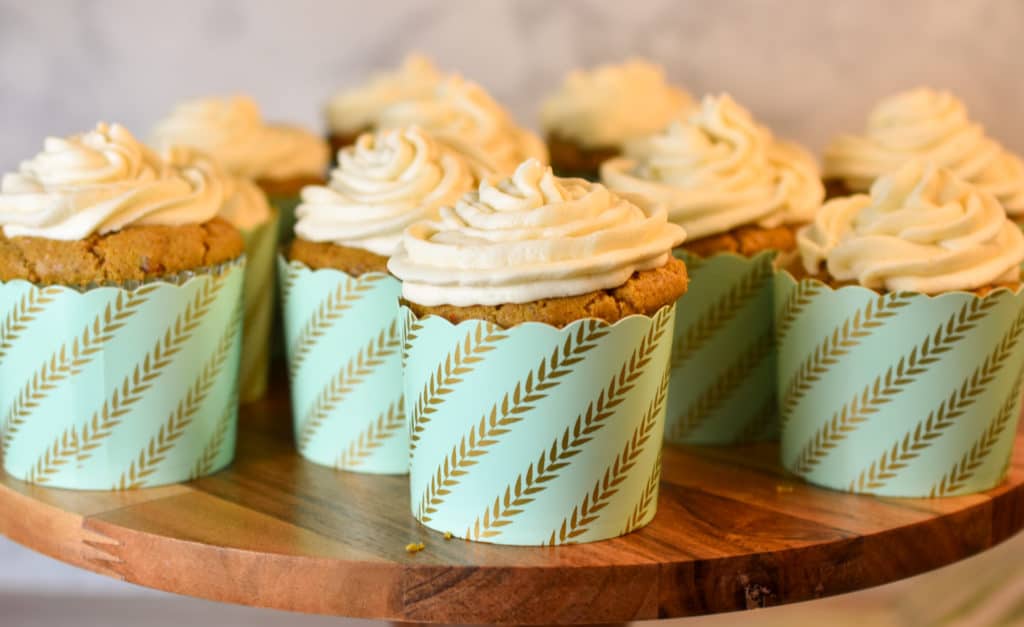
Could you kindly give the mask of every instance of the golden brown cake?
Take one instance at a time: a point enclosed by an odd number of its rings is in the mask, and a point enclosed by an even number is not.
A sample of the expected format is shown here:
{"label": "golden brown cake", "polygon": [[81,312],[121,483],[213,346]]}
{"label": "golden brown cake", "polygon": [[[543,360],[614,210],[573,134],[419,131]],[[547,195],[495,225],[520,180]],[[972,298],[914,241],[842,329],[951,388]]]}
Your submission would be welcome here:
{"label": "golden brown cake", "polygon": [[595,180],[599,177],[601,163],[621,154],[621,148],[613,146],[588,147],[555,133],[548,133],[547,142],[551,163],[554,170],[559,176],[575,176]]}
{"label": "golden brown cake", "polygon": [[320,269],[334,269],[342,271],[354,277],[371,272],[387,272],[386,266],[388,257],[358,248],[337,245],[329,242],[313,242],[296,237],[289,246],[288,255],[289,261],[298,261],[315,270]]}
{"label": "golden brown cake", "polygon": [[785,226],[770,228],[751,226],[742,226],[721,234],[709,235],[699,239],[684,242],[681,247],[689,252],[702,257],[709,257],[715,254],[726,252],[752,257],[763,251],[791,252],[796,246],[795,227]]}

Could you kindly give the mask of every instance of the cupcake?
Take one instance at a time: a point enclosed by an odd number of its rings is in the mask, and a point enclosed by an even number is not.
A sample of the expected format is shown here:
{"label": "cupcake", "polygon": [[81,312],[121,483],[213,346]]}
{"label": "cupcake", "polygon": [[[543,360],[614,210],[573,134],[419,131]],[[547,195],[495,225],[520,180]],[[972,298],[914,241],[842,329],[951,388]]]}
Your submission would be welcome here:
{"label": "cupcake", "polygon": [[415,517],[430,528],[472,540],[525,545],[585,542],[617,536],[649,523],[656,508],[670,332],[676,300],[687,288],[686,268],[669,253],[685,236],[681,227],[668,222],[663,207],[642,208],[600,186],[580,179],[560,179],[536,160],[527,160],[508,178],[494,184],[486,182],[451,206],[442,207],[439,220],[418,222],[406,229],[399,249],[387,266],[402,281],[405,396],[409,415],[411,508]]}
{"label": "cupcake", "polygon": [[601,162],[620,155],[627,142],[660,132],[672,122],[685,117],[694,105],[689,93],[666,82],[663,69],[641,59],[633,59],[617,65],[605,65],[586,71],[578,70],[570,73],[558,91],[547,98],[542,106],[541,119],[553,168],[557,174],[564,176],[579,176],[593,180],[598,179]]}
{"label": "cupcake", "polygon": [[830,197],[868,191],[873,181],[881,175],[892,172],[909,160],[916,158],[931,162],[951,170],[958,176],[996,196],[1013,220],[1024,221],[1024,162],[985,134],[984,128],[969,118],[965,105],[949,92],[918,88],[896,94],[879,102],[869,115],[863,135],[840,135],[826,149],[823,168]]}
{"label": "cupcake", "polygon": [[0,187],[0,299],[0,395],[4,469],[13,477],[58,487],[88,489],[123,489],[177,482],[210,473],[228,464],[233,455],[237,402],[236,381],[240,342],[239,310],[244,270],[243,243],[239,231],[217,216],[226,196],[223,180],[204,168],[167,164],[118,125],[99,124],[93,131],[63,139],[47,138],[43,151],[3,178]]}
{"label": "cupcake", "polygon": [[952,170],[916,160],[874,181],[869,194],[838,198],[826,203],[814,221],[798,233],[803,280],[781,272],[775,283],[782,306],[777,328],[779,359],[778,393],[782,419],[782,461],[787,468],[811,482],[831,488],[891,496],[945,496],[985,490],[997,485],[1005,474],[1016,431],[1024,357],[1024,309],[1019,266],[1024,257],[1024,238],[994,194],[959,177]]}
{"label": "cupcake", "polygon": [[283,266],[285,329],[297,446],[303,456],[317,463],[360,472],[405,473],[408,466],[408,442],[401,379],[399,281],[387,273],[386,263],[398,246],[403,230],[413,221],[436,218],[440,206],[452,203],[474,185],[467,162],[417,127],[361,135],[353,146],[343,149],[327,185],[305,187],[297,213],[296,236],[289,249],[289,263]]}
{"label": "cupcake", "polygon": [[667,206],[669,219],[687,229],[688,241],[673,252],[689,266],[693,284],[681,303],[675,329],[668,409],[668,440],[675,443],[722,444],[768,439],[778,436],[774,392],[775,373],[772,322],[774,267],[795,251],[794,227],[810,220],[822,202],[823,190],[815,161],[802,147],[777,139],[728,96],[706,97],[686,121],[674,123],[662,133],[626,144],[626,156],[604,162],[601,179],[613,190],[632,193]]}
{"label": "cupcake", "polygon": [[158,148],[165,149],[177,145],[191,146],[202,150],[217,159],[229,173],[252,180],[265,192],[271,203],[279,210],[282,237],[289,237],[294,223],[294,207],[304,186],[321,183],[328,166],[329,157],[327,143],[311,133],[294,126],[267,123],[262,118],[257,104],[247,97],[237,96],[226,98],[210,98],[182,103],[155,127],[153,141]]}

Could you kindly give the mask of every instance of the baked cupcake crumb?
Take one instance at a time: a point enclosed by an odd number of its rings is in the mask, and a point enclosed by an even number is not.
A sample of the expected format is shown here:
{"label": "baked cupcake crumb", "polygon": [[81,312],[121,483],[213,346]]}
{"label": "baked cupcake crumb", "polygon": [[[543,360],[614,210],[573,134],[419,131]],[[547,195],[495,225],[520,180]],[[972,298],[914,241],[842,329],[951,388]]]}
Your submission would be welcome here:
{"label": "baked cupcake crumb", "polygon": [[598,179],[601,164],[605,161],[620,155],[621,151],[618,147],[606,146],[591,148],[553,132],[548,134],[546,139],[552,166],[556,174],[560,176],[576,176],[593,180]]}
{"label": "baked cupcake crumb", "polygon": [[765,251],[791,252],[796,249],[796,239],[794,229],[788,225],[771,228],[765,228],[754,226],[741,226],[724,233],[684,242],[681,247],[689,252],[702,257],[708,257],[720,253],[735,253],[749,258]]}
{"label": "baked cupcake crumb", "polygon": [[296,237],[290,244],[288,255],[289,261],[299,261],[314,270],[323,269],[333,269],[342,271],[352,276],[357,277],[370,272],[378,272],[387,273],[387,262],[388,258],[360,248],[341,246],[328,242],[314,242]]}

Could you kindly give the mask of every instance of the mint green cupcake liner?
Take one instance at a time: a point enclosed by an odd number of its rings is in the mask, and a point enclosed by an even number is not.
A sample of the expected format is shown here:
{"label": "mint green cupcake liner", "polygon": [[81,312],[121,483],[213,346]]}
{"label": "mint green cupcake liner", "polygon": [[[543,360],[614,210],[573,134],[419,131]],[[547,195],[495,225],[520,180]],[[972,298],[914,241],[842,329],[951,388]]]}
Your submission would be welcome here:
{"label": "mint green cupcake liner", "polygon": [[676,248],[674,255],[686,263],[690,280],[689,290],[677,302],[678,310],[674,329],[665,439],[675,444],[723,445],[776,439],[779,435],[775,393],[776,364],[773,327],[773,281],[775,252],[764,252],[750,258],[730,253],[723,253],[704,258]]}
{"label": "mint green cupcake liner", "polygon": [[532,322],[505,329],[484,321],[467,321],[456,325],[434,315],[420,319],[403,306],[404,381],[409,421],[411,511],[417,520],[432,529],[470,540],[513,545],[556,545],[596,541],[623,535],[648,524],[656,513],[674,305],[664,307],[654,317],[632,316],[611,325],[592,319],[578,321],[562,329]]}
{"label": "mint green cupcake liner", "polygon": [[786,468],[815,484],[839,490],[899,497],[936,497],[968,494],[996,487],[1005,477],[1017,430],[1024,359],[1024,293],[999,289],[984,297],[960,291],[933,296],[907,292],[879,293],[856,285],[834,289],[816,280],[797,281],[785,271],[776,276],[778,364],[778,393],[782,431],[781,457]]}
{"label": "mint green cupcake liner", "polygon": [[244,314],[242,356],[239,374],[239,390],[241,402],[246,403],[258,400],[266,394],[270,361],[270,337],[275,311],[275,261],[277,248],[279,212],[273,208],[271,216],[267,221],[252,228],[241,231],[244,239],[247,262],[243,291]]}
{"label": "mint green cupcake liner", "polygon": [[34,483],[73,489],[130,489],[174,483],[209,474],[227,466],[233,458],[237,409],[237,374],[241,341],[241,300],[245,258],[221,266],[123,287],[105,286],[82,290],[59,286],[37,286],[21,280],[0,283],[0,422],[4,470],[11,476]]}
{"label": "mint green cupcake liner", "polygon": [[356,472],[406,474],[409,460],[404,398],[402,393],[401,332],[398,306],[401,289],[400,281],[387,274],[376,272],[354,277],[335,269],[312,270],[298,262],[287,263],[280,255],[278,260],[284,307],[284,326],[288,360],[296,443],[301,456],[318,464]]}

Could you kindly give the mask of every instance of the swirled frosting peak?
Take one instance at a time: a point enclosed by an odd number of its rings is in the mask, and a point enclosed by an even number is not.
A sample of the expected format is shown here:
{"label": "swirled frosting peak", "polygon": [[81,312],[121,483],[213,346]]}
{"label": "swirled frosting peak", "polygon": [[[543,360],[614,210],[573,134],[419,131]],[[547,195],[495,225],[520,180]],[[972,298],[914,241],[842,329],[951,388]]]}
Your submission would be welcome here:
{"label": "swirled frosting peak", "polygon": [[444,147],[416,126],[361,135],[354,145],[339,152],[339,165],[332,171],[328,186],[311,186],[304,188],[297,214],[296,234],[305,240],[333,242],[338,245],[361,248],[382,256],[390,256],[398,246],[404,229],[416,220],[436,218],[440,207],[454,202],[473,187],[474,180],[467,164],[461,156]]}
{"label": "swirled frosting peak", "polygon": [[252,179],[283,180],[293,178],[321,176],[328,164],[330,150],[321,138],[294,126],[269,124],[263,120],[257,104],[250,98],[237,96],[226,98],[210,98],[181,103],[169,116],[159,123],[154,131],[154,144],[162,150],[175,145],[184,145],[198,148],[214,156],[230,173]]}
{"label": "swirled frosting peak", "polygon": [[958,176],[994,194],[1009,214],[1016,216],[1024,214],[1024,161],[987,136],[982,126],[970,120],[965,105],[949,92],[918,88],[896,94],[879,102],[869,116],[864,135],[842,135],[836,138],[825,152],[824,167],[825,178],[842,179],[852,191],[866,191],[875,178],[896,169],[910,159],[919,158],[950,169]]}
{"label": "swirled frosting peak", "polygon": [[439,221],[413,223],[405,232],[398,253],[389,260],[388,268],[403,281],[403,296],[410,301],[427,306],[446,304],[460,306],[529,302],[541,299],[572,296],[623,285],[635,272],[665,265],[672,249],[686,237],[682,228],[667,221],[664,209],[654,206],[642,208],[616,195],[603,186],[580,179],[555,178],[550,168],[532,159],[521,164],[512,176],[495,184],[484,182],[452,206],[441,208]]}
{"label": "swirled frosting peak", "polygon": [[326,114],[329,128],[335,132],[354,133],[376,127],[378,114],[385,107],[396,102],[424,97],[442,80],[443,76],[428,58],[418,54],[410,54],[404,60],[400,67],[393,71],[377,73],[365,85],[336,93],[327,105]]}
{"label": "swirled frosting peak", "polygon": [[685,122],[676,122],[662,133],[626,144],[625,157],[606,161],[601,168],[602,181],[614,190],[642,195],[666,205],[670,220],[683,226],[691,239],[722,233],[739,226],[753,224],[769,227],[809,221],[823,200],[824,192],[815,161],[805,150],[793,144],[775,139],[769,131],[756,123],[750,114],[727,95],[705,97],[700,106]]}
{"label": "swirled frosting peak", "polygon": [[588,147],[618,146],[626,141],[661,131],[673,121],[684,117],[694,104],[689,94],[667,82],[662,68],[641,59],[632,59],[622,64],[601,66],[588,71],[574,71],[569,74],[558,92],[549,97],[542,106],[541,121],[545,130],[576,141]]}
{"label": "swirled frosting peak", "polygon": [[218,215],[240,230],[246,231],[263,224],[271,218],[272,212],[265,194],[250,180],[232,175],[224,171],[212,157],[196,149],[183,146],[173,146],[165,151],[163,155],[166,161],[174,167],[202,172],[205,178],[218,180],[224,191],[224,201],[221,206]]}
{"label": "swirled frosting peak", "polygon": [[950,170],[913,160],[893,174],[877,178],[869,194],[838,198],[826,203],[814,221],[798,233],[798,245],[807,271],[817,275],[823,263],[834,278],[840,281],[856,281],[865,287],[895,291],[905,290],[930,294],[958,290],[969,291],[998,282],[1017,282],[1020,276],[1019,266],[1024,258],[1024,235],[1010,220],[994,195],[959,178]]}
{"label": "swirled frosting peak", "polygon": [[17,172],[5,174],[0,185],[0,225],[7,237],[30,236],[59,240],[81,240],[94,233],[102,234],[119,230],[130,225],[178,225],[208,221],[216,215],[226,195],[221,179],[201,167],[172,167],[139,142],[124,127],[100,123],[93,131],[65,138],[47,138],[42,152],[21,164]]}

